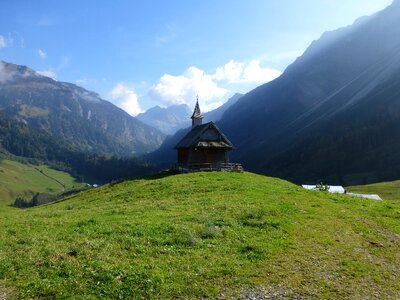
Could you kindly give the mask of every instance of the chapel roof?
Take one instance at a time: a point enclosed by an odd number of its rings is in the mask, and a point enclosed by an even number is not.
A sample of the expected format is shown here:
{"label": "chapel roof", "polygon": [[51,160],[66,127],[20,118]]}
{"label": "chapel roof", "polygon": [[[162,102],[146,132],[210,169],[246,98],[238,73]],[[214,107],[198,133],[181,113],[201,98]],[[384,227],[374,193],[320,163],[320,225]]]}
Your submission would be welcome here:
{"label": "chapel roof", "polygon": [[[216,125],[215,123],[211,122],[204,124],[193,127],[191,131],[185,135],[175,147],[175,149],[182,148],[189,148],[193,147],[204,148],[221,148],[232,149],[233,145]],[[218,134],[219,140],[211,140],[203,137],[202,134],[210,129],[216,131]]]}

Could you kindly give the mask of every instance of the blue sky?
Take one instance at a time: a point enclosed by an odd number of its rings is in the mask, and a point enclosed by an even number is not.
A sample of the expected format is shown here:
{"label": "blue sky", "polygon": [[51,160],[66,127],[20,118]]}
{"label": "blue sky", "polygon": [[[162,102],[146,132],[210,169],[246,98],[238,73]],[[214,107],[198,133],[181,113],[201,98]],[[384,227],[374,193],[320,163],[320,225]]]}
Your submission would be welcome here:
{"label": "blue sky", "polygon": [[215,108],[236,92],[245,92],[276,77],[317,38],[325,31],[349,25],[360,16],[369,15],[389,5],[393,0],[206,0],[199,1],[185,0],[110,1],[102,0],[36,1],[2,0],[0,4],[0,60],[25,65],[61,81],[71,82],[97,92],[105,99],[118,105],[134,115],[155,105],[165,106],[184,103],[192,105],[198,93],[204,110]]}

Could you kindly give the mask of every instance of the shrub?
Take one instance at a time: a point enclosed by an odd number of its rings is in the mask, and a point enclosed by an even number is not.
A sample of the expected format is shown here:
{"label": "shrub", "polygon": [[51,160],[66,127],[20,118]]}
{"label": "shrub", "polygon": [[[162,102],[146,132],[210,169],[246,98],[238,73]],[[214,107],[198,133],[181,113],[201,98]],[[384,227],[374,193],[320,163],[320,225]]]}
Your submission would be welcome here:
{"label": "shrub", "polygon": [[327,192],[329,191],[329,187],[328,185],[321,182],[322,183],[320,183],[316,185],[316,189],[323,192]]}

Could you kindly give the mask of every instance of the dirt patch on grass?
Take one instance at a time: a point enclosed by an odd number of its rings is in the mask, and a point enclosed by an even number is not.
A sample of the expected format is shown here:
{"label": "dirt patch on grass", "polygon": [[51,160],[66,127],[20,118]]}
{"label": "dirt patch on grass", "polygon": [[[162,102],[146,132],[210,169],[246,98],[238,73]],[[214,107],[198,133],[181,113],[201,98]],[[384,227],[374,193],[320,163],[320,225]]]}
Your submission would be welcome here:
{"label": "dirt patch on grass", "polygon": [[0,300],[4,300],[8,299],[11,294],[12,294],[13,290],[9,288],[0,287]]}
{"label": "dirt patch on grass", "polygon": [[[243,285],[238,287],[238,289],[233,289],[233,290],[229,287],[225,287],[222,291],[215,299],[244,300],[298,300],[305,299],[302,294],[296,293],[283,283],[270,283],[272,284],[248,285]],[[205,297],[200,299],[206,299]]]}
{"label": "dirt patch on grass", "polygon": [[248,288],[250,287],[243,287],[238,297],[233,297],[229,299],[233,300],[273,300],[277,299],[294,300],[298,300],[303,298],[299,295],[295,294],[285,287],[281,285],[276,285],[272,286],[259,286]]}

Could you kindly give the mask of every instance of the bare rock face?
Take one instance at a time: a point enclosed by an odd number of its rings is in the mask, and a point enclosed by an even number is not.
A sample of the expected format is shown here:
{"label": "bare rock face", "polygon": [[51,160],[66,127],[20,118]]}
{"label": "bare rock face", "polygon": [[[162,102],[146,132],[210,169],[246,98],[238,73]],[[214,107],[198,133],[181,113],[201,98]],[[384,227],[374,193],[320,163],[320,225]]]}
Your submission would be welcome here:
{"label": "bare rock face", "polygon": [[140,155],[156,149],[160,146],[164,139],[165,135],[156,129],[141,122],[128,114],[111,103],[100,98],[98,94],[84,89],[71,83],[59,82],[41,75],[26,67],[0,61],[0,111],[5,117],[14,118],[29,125],[29,127],[43,129],[51,135],[66,142],[77,150],[81,151],[121,156]]}

